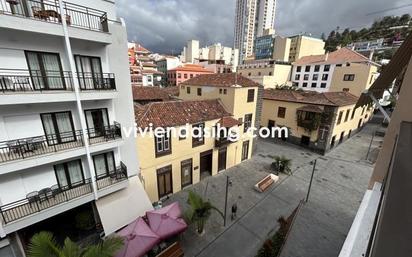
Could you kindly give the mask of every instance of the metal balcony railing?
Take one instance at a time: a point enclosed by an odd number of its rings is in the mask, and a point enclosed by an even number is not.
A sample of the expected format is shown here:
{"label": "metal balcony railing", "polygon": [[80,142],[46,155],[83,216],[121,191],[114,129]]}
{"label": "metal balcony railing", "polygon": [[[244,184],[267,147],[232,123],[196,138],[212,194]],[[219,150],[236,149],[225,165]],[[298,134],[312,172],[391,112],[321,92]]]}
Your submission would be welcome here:
{"label": "metal balcony railing", "polygon": [[7,224],[14,221],[21,219],[25,217],[42,211],[47,209],[69,201],[92,193],[91,179],[87,179],[84,181],[80,182],[76,185],[61,187],[55,185],[49,188],[45,188],[31,193],[24,199],[7,204],[0,207],[0,213],[4,224]]}
{"label": "metal balcony railing", "polygon": [[34,71],[24,70],[0,69],[0,92],[14,92],[37,91],[51,90],[54,91],[69,91],[73,90],[73,83],[72,76],[71,72],[63,71],[48,71],[32,70]]}
{"label": "metal balcony railing", "polygon": [[[52,71],[30,70],[0,69],[0,93],[21,92],[31,92],[54,91],[73,91],[74,89],[72,73],[67,71]],[[96,90],[116,90],[115,77],[113,73],[77,73],[79,84],[81,91]]]}
{"label": "metal balcony railing", "polygon": [[[40,136],[11,140],[0,142],[0,163],[4,163],[10,161],[25,159],[32,157],[39,156],[51,153],[82,147],[84,143],[81,129],[76,131],[65,132],[57,134],[51,134]],[[90,144],[93,144],[116,140],[121,138],[121,127],[119,123],[115,122],[114,125],[104,126],[100,128],[96,128],[88,129],[89,140]]]}
{"label": "metal balcony railing", "polygon": [[58,1],[44,0],[2,0],[0,3],[0,14],[5,14],[29,18],[55,23],[61,23],[63,18],[64,18],[69,26],[104,32],[108,32],[108,24],[107,13],[99,10],[67,2],[63,2],[63,7],[64,13],[60,13],[60,7]]}
{"label": "metal balcony railing", "polygon": [[116,88],[115,81],[115,77],[114,73],[101,73],[97,74],[91,73],[77,73],[78,78],[81,91],[82,90],[115,90]]}
{"label": "metal balcony railing", "polygon": [[122,162],[121,162],[119,167],[115,168],[117,169],[108,173],[99,175],[96,177],[96,181],[97,187],[99,190],[107,187],[117,183],[128,179],[127,169],[126,165]]}
{"label": "metal balcony railing", "polygon": [[[57,184],[50,187],[29,193],[26,198],[7,204],[0,206],[0,216],[4,224],[12,222],[61,204],[77,198],[91,194],[93,191],[90,178],[79,182],[73,185],[61,187]],[[128,179],[127,168],[125,164],[121,162],[119,167],[114,170],[96,177],[96,182],[98,190],[102,189]]]}

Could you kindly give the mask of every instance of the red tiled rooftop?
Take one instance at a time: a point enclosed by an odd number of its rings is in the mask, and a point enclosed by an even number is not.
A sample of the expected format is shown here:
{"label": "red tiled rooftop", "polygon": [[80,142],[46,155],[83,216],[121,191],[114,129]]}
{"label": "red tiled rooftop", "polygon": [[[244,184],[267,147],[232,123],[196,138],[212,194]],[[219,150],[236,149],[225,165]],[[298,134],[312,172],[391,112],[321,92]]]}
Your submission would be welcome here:
{"label": "red tiled rooftop", "polygon": [[168,71],[182,71],[195,72],[212,73],[212,72],[199,65],[191,64],[187,64],[180,66],[170,70]]}
{"label": "red tiled rooftop", "polygon": [[180,84],[182,85],[203,86],[228,87],[260,87],[261,85],[243,76],[239,75],[235,73],[222,73],[218,74],[203,74],[190,79]]}
{"label": "red tiled rooftop", "polygon": [[139,127],[148,127],[151,122],[154,128],[157,127],[173,127],[186,125],[186,123],[193,124],[216,119],[220,119],[224,117],[231,116],[229,112],[228,113],[218,99],[212,100],[190,101],[180,101],[158,102],[150,103],[142,107],[140,106],[135,106],[135,112],[136,122]]}
{"label": "red tiled rooftop", "polygon": [[366,63],[371,61],[366,57],[361,54],[357,53],[357,52],[347,48],[342,48],[328,54],[320,55],[315,55],[305,56],[299,59],[292,64],[296,65],[300,65],[321,64],[341,64],[349,62],[360,63]]}
{"label": "red tiled rooftop", "polygon": [[299,91],[287,90],[269,89],[265,89],[263,98],[269,100],[273,100],[289,102],[304,103],[317,105],[336,106],[343,106],[352,105],[356,103],[359,98],[348,92],[340,91],[342,92],[328,92],[320,93],[313,91]]}
{"label": "red tiled rooftop", "polygon": [[163,101],[170,100],[173,95],[171,91],[164,89],[166,88],[154,87],[136,86],[132,86],[133,100],[137,101],[156,100]]}

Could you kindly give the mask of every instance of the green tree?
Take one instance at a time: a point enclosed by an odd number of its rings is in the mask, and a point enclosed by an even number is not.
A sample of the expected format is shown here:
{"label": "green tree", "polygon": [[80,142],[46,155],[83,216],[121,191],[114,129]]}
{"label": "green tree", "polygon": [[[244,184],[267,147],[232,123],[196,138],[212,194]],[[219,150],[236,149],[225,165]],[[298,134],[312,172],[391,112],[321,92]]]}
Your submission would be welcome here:
{"label": "green tree", "polygon": [[191,208],[190,208],[186,214],[186,218],[189,222],[194,223],[196,223],[197,227],[197,231],[200,235],[203,232],[205,224],[211,215],[212,210],[214,210],[219,213],[222,217],[223,219],[223,215],[221,211],[214,206],[208,201],[204,201],[201,196],[200,196],[196,193],[192,191],[189,191],[188,202]]}
{"label": "green tree", "polygon": [[28,253],[28,257],[112,257],[123,245],[123,240],[118,237],[111,237],[98,244],[94,245],[90,245],[82,248],[68,238],[65,239],[63,246],[59,246],[53,236],[51,232],[41,232],[34,235],[31,239],[29,246]]}

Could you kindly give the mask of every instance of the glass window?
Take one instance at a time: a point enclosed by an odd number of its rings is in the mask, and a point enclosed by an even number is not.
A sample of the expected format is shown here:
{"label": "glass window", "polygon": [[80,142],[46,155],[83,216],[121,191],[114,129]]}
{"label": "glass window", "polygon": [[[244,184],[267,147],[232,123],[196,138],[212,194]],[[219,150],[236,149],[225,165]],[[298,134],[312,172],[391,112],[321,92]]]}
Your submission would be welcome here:
{"label": "glass window", "polygon": [[165,132],[164,134],[158,137],[155,137],[155,149],[156,157],[157,157],[169,154],[171,153],[171,140],[170,135]]}
{"label": "glass window", "polygon": [[310,72],[310,68],[312,68],[310,66],[306,66],[305,68],[305,72]]}
{"label": "glass window", "polygon": [[202,88],[197,88],[197,94],[198,96],[202,96]]}
{"label": "glass window", "polygon": [[252,125],[252,116],[254,115],[250,114],[246,114],[244,118],[244,132],[248,132],[247,131]]}
{"label": "glass window", "polygon": [[105,176],[116,171],[115,163],[114,154],[113,152],[109,152],[107,153],[99,154],[93,156],[93,161],[96,174],[97,177],[100,177]]}
{"label": "glass window", "polygon": [[304,77],[305,82],[307,80],[309,80],[309,74],[305,74]]}
{"label": "glass window", "polygon": [[185,187],[192,184],[192,159],[187,159],[189,160],[182,161],[181,164],[181,183],[182,187]]}
{"label": "glass window", "polygon": [[320,68],[320,65],[315,65],[314,71],[317,72],[319,72]]}
{"label": "glass window", "polygon": [[204,130],[205,124],[203,123],[198,123],[200,124],[195,124],[191,127],[194,128],[198,128],[199,131],[196,131],[196,133],[200,133],[200,135],[196,135],[196,138],[193,134],[192,137],[192,147],[197,147],[195,146],[203,145],[204,143]]}
{"label": "glass window", "polygon": [[316,80],[314,81],[318,80],[318,74],[313,74],[313,76],[312,80]]}
{"label": "glass window", "polygon": [[84,184],[84,178],[81,160],[75,160],[73,161],[72,161],[60,164],[54,165],[54,168],[56,176],[57,181],[60,188],[71,188],[80,185]]}
{"label": "glass window", "polygon": [[254,102],[255,92],[255,90],[253,89],[249,89],[248,92],[247,98],[247,102]]}
{"label": "glass window", "polygon": [[285,118],[286,110],[286,108],[284,107],[280,107],[278,108],[278,112],[277,116],[280,118]]}
{"label": "glass window", "polygon": [[307,87],[308,83],[306,82],[305,81],[302,85],[302,87]]}
{"label": "glass window", "polygon": [[317,87],[317,83],[312,83],[311,86],[312,88],[316,88]]}
{"label": "glass window", "polygon": [[324,68],[325,73],[326,72],[330,70],[330,65],[325,65]]}
{"label": "glass window", "polygon": [[299,72],[301,72],[301,68],[303,68],[301,66],[297,66],[297,67],[296,71]]}
{"label": "glass window", "polygon": [[328,80],[328,74],[323,74],[322,77],[323,82],[324,81]]}

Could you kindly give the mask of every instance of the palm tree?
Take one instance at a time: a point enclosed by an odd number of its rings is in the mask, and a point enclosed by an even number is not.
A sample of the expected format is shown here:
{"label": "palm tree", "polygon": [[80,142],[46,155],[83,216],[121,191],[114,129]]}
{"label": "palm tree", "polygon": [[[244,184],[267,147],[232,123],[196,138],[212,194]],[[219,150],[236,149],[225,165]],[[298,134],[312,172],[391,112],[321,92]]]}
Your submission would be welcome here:
{"label": "palm tree", "polygon": [[275,161],[272,163],[272,167],[276,170],[274,171],[285,173],[287,174],[291,174],[291,160],[283,156],[276,156],[274,157]]}
{"label": "palm tree", "polygon": [[186,217],[189,222],[192,222],[197,224],[197,231],[200,235],[203,232],[205,223],[211,215],[211,211],[214,210],[218,212],[222,217],[223,219],[223,213],[209,202],[210,201],[204,201],[197,193],[190,191],[189,190],[188,202],[190,205],[191,209],[186,213]]}
{"label": "palm tree", "polygon": [[28,257],[112,257],[123,245],[123,240],[118,237],[111,237],[98,244],[89,246],[82,248],[74,242],[67,238],[66,238],[62,247],[59,246],[56,241],[51,232],[43,232],[36,233],[32,238],[29,247],[28,253]]}

